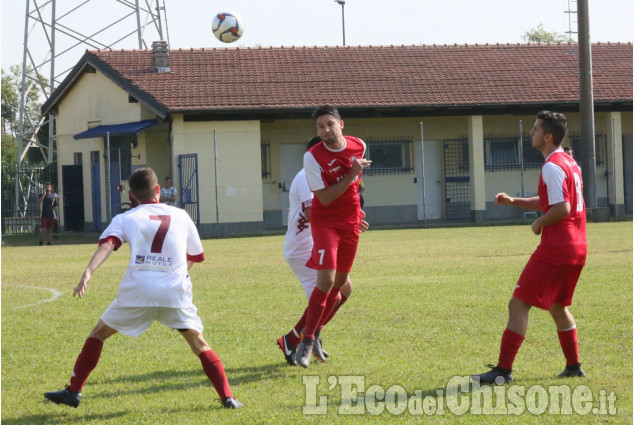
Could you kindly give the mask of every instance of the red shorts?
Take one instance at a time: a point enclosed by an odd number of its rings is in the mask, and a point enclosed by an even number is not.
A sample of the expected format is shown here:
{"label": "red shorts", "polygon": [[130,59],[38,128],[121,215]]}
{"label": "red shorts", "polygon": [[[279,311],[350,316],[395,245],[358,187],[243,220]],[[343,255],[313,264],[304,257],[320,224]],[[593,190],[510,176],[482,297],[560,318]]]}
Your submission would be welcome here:
{"label": "red shorts", "polygon": [[352,225],[350,229],[341,229],[326,227],[318,227],[312,225],[312,234],[314,243],[311,257],[306,264],[307,267],[318,270],[336,270],[340,272],[346,273],[350,272],[356,254],[359,237],[359,232]]}
{"label": "red shorts", "polygon": [[520,299],[528,304],[549,311],[553,304],[557,303],[568,307],[571,303],[575,288],[584,265],[570,264],[555,264],[549,263],[532,255],[520,276],[515,290],[513,296]]}
{"label": "red shorts", "polygon": [[42,229],[53,229],[55,228],[56,220],[53,218],[43,218],[42,216],[40,223],[41,230]]}

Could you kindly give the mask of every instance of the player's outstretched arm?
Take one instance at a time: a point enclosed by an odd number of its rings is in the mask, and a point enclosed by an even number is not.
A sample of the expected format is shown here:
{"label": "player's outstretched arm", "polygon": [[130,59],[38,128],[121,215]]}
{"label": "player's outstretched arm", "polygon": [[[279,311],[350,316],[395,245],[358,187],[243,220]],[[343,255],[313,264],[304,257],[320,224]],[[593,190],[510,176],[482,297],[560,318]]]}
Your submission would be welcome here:
{"label": "player's outstretched arm", "polygon": [[539,198],[540,197],[536,196],[526,198],[518,197],[511,197],[505,193],[498,193],[495,198],[495,205],[508,205],[530,210],[534,210],[538,211],[542,209]]}
{"label": "player's outstretched arm", "polygon": [[99,245],[82,276],[81,280],[74,290],[73,296],[78,295],[79,298],[82,298],[87,288],[88,281],[90,280],[92,274],[109,256],[113,251],[115,246],[112,242],[108,241]]}

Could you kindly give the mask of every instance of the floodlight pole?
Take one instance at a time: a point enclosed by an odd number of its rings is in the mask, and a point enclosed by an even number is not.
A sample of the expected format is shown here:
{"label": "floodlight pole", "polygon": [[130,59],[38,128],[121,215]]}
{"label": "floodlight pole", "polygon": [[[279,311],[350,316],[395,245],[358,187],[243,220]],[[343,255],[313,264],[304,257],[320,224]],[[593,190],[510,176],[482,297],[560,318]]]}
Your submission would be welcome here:
{"label": "floodlight pole", "polygon": [[333,0],[342,6],[342,24],[343,42],[343,46],[346,46],[345,37],[345,11],[344,13],[345,0]]}

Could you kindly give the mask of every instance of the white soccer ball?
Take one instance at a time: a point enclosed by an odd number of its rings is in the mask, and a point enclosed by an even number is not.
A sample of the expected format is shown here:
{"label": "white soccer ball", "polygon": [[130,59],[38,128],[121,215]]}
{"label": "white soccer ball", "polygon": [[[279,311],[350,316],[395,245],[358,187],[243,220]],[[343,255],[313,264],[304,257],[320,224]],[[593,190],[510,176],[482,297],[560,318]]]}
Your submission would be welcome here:
{"label": "white soccer ball", "polygon": [[212,30],[216,38],[222,42],[229,43],[234,42],[242,36],[244,29],[244,25],[240,16],[232,12],[220,12],[215,15],[212,24]]}

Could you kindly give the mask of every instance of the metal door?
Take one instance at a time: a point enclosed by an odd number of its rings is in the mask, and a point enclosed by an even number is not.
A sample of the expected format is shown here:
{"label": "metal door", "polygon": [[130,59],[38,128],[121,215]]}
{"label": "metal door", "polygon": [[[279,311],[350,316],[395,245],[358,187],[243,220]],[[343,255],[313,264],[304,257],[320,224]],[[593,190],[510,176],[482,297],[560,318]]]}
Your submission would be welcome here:
{"label": "metal door", "polygon": [[64,209],[64,227],[66,231],[84,231],[84,224],[83,173],[81,165],[62,165],[62,178],[63,192],[62,197]]}
{"label": "metal door", "polygon": [[200,222],[200,217],[198,173],[198,163],[197,154],[178,155],[178,164],[180,176],[179,181],[179,206],[183,208],[190,216],[198,229]]}
{"label": "metal door", "polygon": [[444,147],[445,185],[446,209],[446,220],[469,220],[471,204],[470,183],[469,154],[469,148],[467,139],[458,139],[456,140],[444,140]]}

